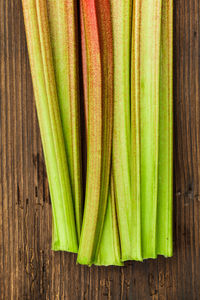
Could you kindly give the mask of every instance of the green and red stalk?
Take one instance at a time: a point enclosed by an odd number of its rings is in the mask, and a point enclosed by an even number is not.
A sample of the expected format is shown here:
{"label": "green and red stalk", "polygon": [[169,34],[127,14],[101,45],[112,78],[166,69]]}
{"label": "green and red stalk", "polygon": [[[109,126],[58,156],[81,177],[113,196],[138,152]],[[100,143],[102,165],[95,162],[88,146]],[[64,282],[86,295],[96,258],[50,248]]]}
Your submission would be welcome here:
{"label": "green and red stalk", "polygon": [[43,147],[50,190],[53,213],[53,222],[54,222],[52,246],[53,250],[64,250],[72,252],[77,252],[78,248],[77,237],[74,214],[69,174],[66,155],[58,102],[53,65],[48,23],[46,0],[22,0],[28,47],[32,78],[36,104],[39,123]]}
{"label": "green and red stalk", "polygon": [[91,265],[94,261],[99,249],[103,229],[107,203],[109,181],[112,137],[113,109],[113,56],[112,31],[109,0],[82,0],[81,4],[84,27],[85,42],[86,48],[87,74],[88,127],[87,164],[86,190],[84,214],[78,257],[77,262],[84,264]]}
{"label": "green and red stalk", "polygon": [[173,0],[162,0],[162,12],[161,35],[160,65],[160,93],[159,126],[159,157],[158,180],[158,203],[157,226],[157,254],[161,254],[167,257],[172,256],[173,252],[172,218],[173,202]]}
{"label": "green and red stalk", "polygon": [[122,254],[122,261],[133,259],[132,246],[132,242],[131,242],[133,230],[130,226],[132,222],[131,220],[132,210],[131,190],[130,167],[130,137],[131,139],[130,126],[130,76],[131,32],[132,4],[132,0],[121,1],[123,0],[111,0],[112,27],[113,29],[114,53],[114,117],[113,140],[112,160],[115,192],[120,238]]}
{"label": "green and red stalk", "polygon": [[[108,202],[106,210],[105,219],[99,249],[98,253],[95,258],[94,263],[96,265],[123,265],[121,261],[120,245],[118,228],[117,223],[117,217],[115,205],[114,192],[114,188],[113,183],[110,178],[110,186],[108,196]],[[88,110],[87,87],[87,65],[86,52],[85,33],[84,24],[83,20],[82,7],[80,7],[81,29],[82,56],[83,79],[84,91],[84,101],[85,113],[86,133],[87,137],[88,123]],[[111,169],[111,177],[112,179],[112,167]]]}
{"label": "green and red stalk", "polygon": [[140,174],[140,19],[141,1],[135,0],[133,4],[132,27],[132,38],[131,61],[131,152],[130,156],[131,174],[131,197],[130,214],[128,215],[129,227],[132,229],[130,233],[131,247],[131,255],[132,259],[138,260],[142,260],[141,237],[141,200],[140,185],[141,181]]}
{"label": "green and red stalk", "polygon": [[85,29],[83,12],[82,1],[80,1],[80,14],[81,32],[81,47],[82,61],[82,65],[83,83],[84,101],[84,109],[86,132],[86,138],[87,140],[88,124],[88,94],[87,87],[88,83],[87,74],[87,57],[86,42]]}
{"label": "green and red stalk", "polygon": [[158,152],[159,130],[159,91],[160,47],[161,10],[161,6],[162,0],[145,0],[141,1],[140,12],[140,23],[139,27],[140,33],[140,55],[139,59],[140,77],[140,87],[139,91],[140,105],[140,176],[141,215],[142,249],[142,258],[154,258],[157,256],[156,249],[156,233],[158,182]]}
{"label": "green and red stalk", "polygon": [[48,0],[47,3],[49,16],[50,32],[53,56],[56,82],[62,123],[66,149],[73,196],[75,210],[76,224],[78,239],[80,238],[82,219],[82,175],[81,147],[80,124],[80,108],[79,85],[78,45],[77,28],[77,9],[75,0]]}

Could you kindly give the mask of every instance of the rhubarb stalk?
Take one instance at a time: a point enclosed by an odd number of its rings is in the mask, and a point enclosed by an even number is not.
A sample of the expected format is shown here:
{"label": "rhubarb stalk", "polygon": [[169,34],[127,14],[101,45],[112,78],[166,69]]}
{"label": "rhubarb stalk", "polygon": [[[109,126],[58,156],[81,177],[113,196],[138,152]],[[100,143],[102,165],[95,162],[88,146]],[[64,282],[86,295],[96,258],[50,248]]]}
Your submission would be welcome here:
{"label": "rhubarb stalk", "polygon": [[[117,217],[115,205],[114,192],[113,180],[112,175],[112,168],[111,171],[110,186],[108,196],[108,202],[106,210],[105,219],[103,227],[102,235],[98,252],[96,255],[94,262],[95,265],[123,265],[121,261],[120,245],[118,229],[117,222]],[[81,30],[82,57],[83,78],[84,92],[85,121],[86,135],[87,137],[88,125],[88,110],[87,87],[87,68],[86,49],[84,28],[83,15],[82,7],[80,6]]]}
{"label": "rhubarb stalk", "polygon": [[77,28],[77,9],[75,0],[47,0],[49,16],[50,32],[53,56],[57,89],[60,110],[64,136],[71,182],[75,210],[76,224],[78,238],[80,238],[82,219],[82,191],[81,164],[81,147],[80,143],[81,139],[80,134],[80,101],[79,92],[78,51]]}
{"label": "rhubarb stalk", "polygon": [[145,0],[143,1],[137,0],[140,4],[140,18],[139,31],[140,49],[139,66],[140,72],[139,76],[140,86],[139,92],[140,114],[140,167],[141,210],[142,254],[143,258],[154,258],[157,256],[156,251],[156,231],[157,209],[158,183],[158,145],[159,123],[159,78],[160,46],[161,9],[161,0]]}
{"label": "rhubarb stalk", "polygon": [[132,29],[132,38],[131,61],[131,151],[130,155],[131,175],[131,195],[130,212],[127,217],[129,222],[130,234],[129,232],[131,248],[130,251],[132,259],[138,260],[142,260],[141,237],[141,191],[140,186],[141,182],[140,171],[140,21],[141,1],[136,0],[133,4]]}
{"label": "rhubarb stalk", "polygon": [[173,0],[162,0],[162,12],[161,35],[160,67],[160,93],[159,126],[159,158],[158,181],[158,206],[157,229],[157,253],[166,256],[172,256],[173,248],[172,223],[172,212],[173,206],[172,202],[173,192],[173,175],[172,171],[173,169],[172,165],[173,161],[173,104],[172,100],[173,94],[173,24]]}
{"label": "rhubarb stalk", "polygon": [[77,252],[78,247],[72,198],[68,168],[61,122],[54,73],[48,23],[46,0],[22,0],[27,40],[31,70],[34,91],[38,117],[43,147],[50,190],[53,213],[53,222],[54,222],[52,246],[53,250],[64,250],[73,252]]}
{"label": "rhubarb stalk", "polygon": [[114,185],[119,228],[122,254],[122,260],[128,260],[134,258],[132,251],[132,244],[131,240],[133,236],[132,222],[131,218],[132,214],[131,185],[130,176],[130,64],[131,42],[131,23],[132,1],[128,0],[125,1],[121,0],[111,0],[112,27],[113,29],[114,55],[114,117],[113,140],[112,160],[113,166]]}
{"label": "rhubarb stalk", "polygon": [[112,173],[112,168],[111,170],[110,185],[108,197],[108,201],[105,218],[103,230],[99,249],[97,256],[94,263],[96,265],[102,265],[106,266],[111,265],[123,266],[123,262],[121,260],[121,253],[119,235],[117,220],[117,217],[115,200],[114,185]]}
{"label": "rhubarb stalk", "polygon": [[113,97],[113,63],[112,40],[112,32],[109,0],[82,0],[81,3],[84,31],[86,51],[87,77],[88,125],[87,166],[86,189],[84,213],[82,230],[78,255],[78,263],[91,265],[94,261],[99,249],[106,211],[108,192],[110,169],[112,135]]}

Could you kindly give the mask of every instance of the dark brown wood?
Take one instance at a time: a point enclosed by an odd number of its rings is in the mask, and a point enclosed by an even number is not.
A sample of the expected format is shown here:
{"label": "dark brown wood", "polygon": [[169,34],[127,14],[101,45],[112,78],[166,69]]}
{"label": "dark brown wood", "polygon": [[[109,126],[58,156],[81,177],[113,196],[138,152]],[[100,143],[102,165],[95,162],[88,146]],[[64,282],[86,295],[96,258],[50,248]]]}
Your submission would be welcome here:
{"label": "dark brown wood", "polygon": [[79,299],[146,300],[150,299],[189,300],[200,300],[200,87],[200,7],[199,0],[174,0],[174,179],[174,256],[170,260],[160,257],[156,260],[148,260],[143,263],[133,262],[126,263],[125,267],[94,267],[90,268],[76,265],[76,256],[68,253],[51,252],[51,207],[34,100],[25,37],[22,9],[20,0],[0,0],[0,179],[0,299],[6,300],[13,299],[68,299],[72,300]]}

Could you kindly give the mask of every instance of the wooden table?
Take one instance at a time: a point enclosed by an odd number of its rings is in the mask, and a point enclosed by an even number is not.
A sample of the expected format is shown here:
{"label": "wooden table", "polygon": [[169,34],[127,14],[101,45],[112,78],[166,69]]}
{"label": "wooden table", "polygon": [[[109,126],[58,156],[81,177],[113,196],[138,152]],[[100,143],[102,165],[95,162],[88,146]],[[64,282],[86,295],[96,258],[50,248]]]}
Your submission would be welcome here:
{"label": "wooden table", "polygon": [[200,299],[200,120],[200,5],[199,0],[174,0],[174,151],[174,256],[170,260],[160,257],[156,260],[148,260],[143,263],[131,262],[126,263],[125,267],[88,267],[76,265],[76,255],[62,252],[55,253],[50,250],[51,244],[51,206],[34,100],[25,37],[24,25],[20,0],[0,0],[0,158],[0,268],[0,299],[6,300],[29,299],[68,299],[73,300],[86,299],[114,299],[145,300],[152,299],[187,300]]}

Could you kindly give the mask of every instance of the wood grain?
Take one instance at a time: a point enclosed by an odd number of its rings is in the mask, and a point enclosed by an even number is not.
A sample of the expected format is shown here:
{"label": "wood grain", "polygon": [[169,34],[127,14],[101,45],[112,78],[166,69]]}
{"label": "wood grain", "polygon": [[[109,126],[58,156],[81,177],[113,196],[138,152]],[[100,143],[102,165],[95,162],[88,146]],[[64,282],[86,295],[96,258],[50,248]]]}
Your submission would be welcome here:
{"label": "wood grain", "polygon": [[0,179],[0,299],[5,300],[14,299],[71,299],[86,299],[140,300],[144,299],[195,300],[200,299],[200,124],[200,71],[200,5],[198,0],[174,0],[174,180],[174,256],[170,260],[160,257],[156,260],[148,260],[143,263],[133,262],[126,263],[125,267],[94,267],[90,268],[76,265],[76,257],[72,254],[51,251],[51,206],[33,94],[26,44],[21,4],[20,0],[0,0]]}

